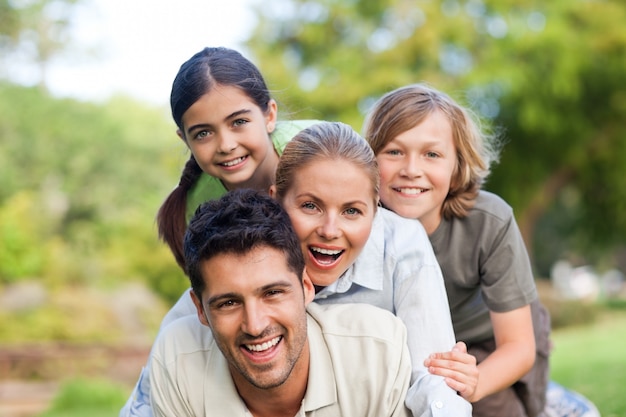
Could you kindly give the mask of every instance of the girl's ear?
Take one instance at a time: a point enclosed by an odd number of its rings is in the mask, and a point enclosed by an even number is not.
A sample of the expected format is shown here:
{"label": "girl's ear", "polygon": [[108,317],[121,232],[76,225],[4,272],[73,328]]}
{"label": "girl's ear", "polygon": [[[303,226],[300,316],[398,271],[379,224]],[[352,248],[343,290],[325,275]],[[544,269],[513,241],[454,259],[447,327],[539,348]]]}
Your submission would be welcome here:
{"label": "girl's ear", "polygon": [[196,306],[198,318],[202,324],[208,327],[211,327],[209,323],[203,308],[202,301],[198,299],[194,291],[190,289],[189,293],[195,306]]}
{"label": "girl's ear", "polygon": [[268,103],[268,109],[266,117],[266,128],[268,133],[272,133],[275,129],[277,118],[277,104],[274,99],[270,99]]}
{"label": "girl's ear", "polygon": [[186,144],[187,144],[186,138],[185,137],[183,133],[179,128],[178,130],[177,128],[176,133],[182,141]]}

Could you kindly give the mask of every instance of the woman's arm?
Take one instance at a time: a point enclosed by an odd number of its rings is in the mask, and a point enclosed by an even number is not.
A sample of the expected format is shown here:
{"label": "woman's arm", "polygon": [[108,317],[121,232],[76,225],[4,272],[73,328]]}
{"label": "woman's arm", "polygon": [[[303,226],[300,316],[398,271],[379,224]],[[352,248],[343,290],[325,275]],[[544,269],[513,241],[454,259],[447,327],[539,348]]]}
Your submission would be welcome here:
{"label": "woman's arm", "polygon": [[414,416],[447,416],[452,417],[471,416],[471,405],[446,384],[445,379],[437,375],[430,374],[423,364],[426,357],[432,352],[451,348],[454,344],[454,335],[443,279],[437,265],[426,265],[418,270],[414,270],[412,275],[395,288],[396,315],[402,319],[407,327],[408,345],[412,363],[412,372],[411,385],[407,394],[406,405],[412,411]]}

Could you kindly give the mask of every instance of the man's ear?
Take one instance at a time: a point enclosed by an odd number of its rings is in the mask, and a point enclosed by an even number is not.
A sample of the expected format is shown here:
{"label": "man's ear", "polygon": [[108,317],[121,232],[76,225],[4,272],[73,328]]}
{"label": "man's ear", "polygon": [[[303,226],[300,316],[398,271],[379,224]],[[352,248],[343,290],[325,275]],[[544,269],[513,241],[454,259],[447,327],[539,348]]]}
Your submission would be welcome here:
{"label": "man's ear", "polygon": [[315,296],[315,290],[314,285],[309,277],[306,268],[306,266],[303,272],[303,277],[302,281],[304,292],[304,296],[305,306],[312,302]]}
{"label": "man's ear", "polygon": [[198,299],[194,291],[190,289],[189,293],[195,306],[196,306],[197,314],[199,319],[202,324],[208,327],[211,327],[208,321],[205,313],[204,310],[202,300]]}
{"label": "man's ear", "polygon": [[268,109],[266,117],[266,129],[268,133],[272,133],[275,129],[277,118],[277,104],[274,99],[270,99],[268,103]]}

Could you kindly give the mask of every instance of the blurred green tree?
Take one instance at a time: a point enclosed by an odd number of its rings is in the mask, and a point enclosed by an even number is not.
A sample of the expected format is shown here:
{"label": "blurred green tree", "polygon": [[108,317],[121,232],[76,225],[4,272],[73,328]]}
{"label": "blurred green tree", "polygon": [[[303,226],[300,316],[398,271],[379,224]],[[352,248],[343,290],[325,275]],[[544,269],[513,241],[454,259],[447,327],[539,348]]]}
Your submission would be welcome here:
{"label": "blurred green tree", "polygon": [[0,284],[35,277],[53,285],[70,283],[108,285],[134,279],[144,280],[172,301],[189,285],[165,245],[158,242],[154,219],[158,208],[178,176],[179,169],[186,158],[184,145],[176,138],[174,126],[163,109],[153,109],[121,97],[104,104],[86,103],[70,99],[57,99],[38,89],[0,83],[0,240]]}
{"label": "blurred green tree", "polygon": [[[506,143],[500,164],[496,166],[487,187],[511,202],[532,257],[537,238],[543,251],[547,246],[552,261],[566,253],[565,247],[588,256],[591,262],[626,241],[626,130],[622,122],[626,119],[626,32],[622,23],[626,18],[626,3],[597,0],[556,0],[549,2],[518,0],[417,1],[411,0],[343,1],[282,0],[258,5],[259,24],[246,44],[290,116],[346,121],[359,129],[373,100],[394,87],[425,80],[478,112],[481,116],[503,130]],[[561,219],[570,219],[569,225],[550,228],[539,222],[557,209]]]}
{"label": "blurred green tree", "polygon": [[86,0],[38,0],[18,1],[0,0],[0,58],[0,63],[4,66],[11,65],[16,56],[12,53],[18,51],[20,56],[28,56],[30,63],[36,65],[39,70],[39,86],[43,89],[47,88],[46,82],[49,65],[52,59],[68,49],[71,44],[70,31],[73,15],[77,4]]}

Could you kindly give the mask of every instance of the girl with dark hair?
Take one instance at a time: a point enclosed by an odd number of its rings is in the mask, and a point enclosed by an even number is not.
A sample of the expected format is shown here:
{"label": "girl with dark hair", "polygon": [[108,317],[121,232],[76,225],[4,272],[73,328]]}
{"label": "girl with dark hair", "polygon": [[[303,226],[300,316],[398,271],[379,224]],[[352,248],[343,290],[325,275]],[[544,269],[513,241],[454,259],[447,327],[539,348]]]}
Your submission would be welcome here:
{"label": "girl with dark hair", "polygon": [[183,170],[179,184],[165,200],[157,215],[157,223],[160,237],[168,244],[180,266],[185,269],[182,253],[182,240],[188,222],[198,205],[205,201],[218,198],[228,190],[243,188],[267,190],[272,183],[279,156],[285,145],[294,134],[315,121],[277,122],[277,102],[272,99],[264,79],[256,66],[237,51],[221,47],[207,47],[193,56],[182,65],[173,83],[170,100],[172,116],[178,128],[177,133],[191,151],[190,157]]}

